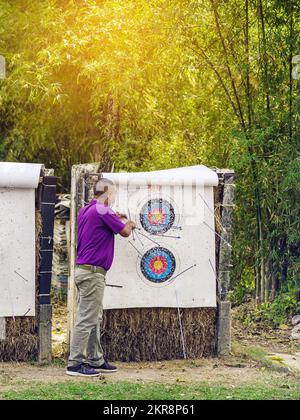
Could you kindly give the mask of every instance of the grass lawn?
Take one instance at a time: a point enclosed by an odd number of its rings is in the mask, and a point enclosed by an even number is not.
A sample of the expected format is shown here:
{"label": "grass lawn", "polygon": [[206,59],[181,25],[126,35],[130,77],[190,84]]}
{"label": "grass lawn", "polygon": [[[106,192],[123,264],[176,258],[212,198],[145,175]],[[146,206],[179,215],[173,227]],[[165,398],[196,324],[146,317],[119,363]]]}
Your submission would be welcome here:
{"label": "grass lawn", "polygon": [[104,383],[70,382],[50,385],[48,386],[37,384],[28,388],[11,391],[0,392],[0,398],[3,400],[123,400],[156,400],[246,400],[300,400],[300,382],[290,381],[271,383],[266,386],[263,384],[252,384],[245,386],[239,386],[235,388],[227,388],[223,386],[211,385],[205,383],[201,383],[186,385],[177,384],[173,385],[150,383],[152,384],[134,384],[126,382],[114,383]]}
{"label": "grass lawn", "polygon": [[0,364],[0,400],[105,400],[109,401],[124,400],[269,400],[300,400],[300,376],[298,371],[289,369],[283,362],[272,360],[264,348],[234,343],[232,355],[224,359],[211,358],[192,361],[183,360],[147,363],[119,363],[119,373],[89,380],[66,377],[65,372],[65,361],[59,359],[49,366],[21,363]]}

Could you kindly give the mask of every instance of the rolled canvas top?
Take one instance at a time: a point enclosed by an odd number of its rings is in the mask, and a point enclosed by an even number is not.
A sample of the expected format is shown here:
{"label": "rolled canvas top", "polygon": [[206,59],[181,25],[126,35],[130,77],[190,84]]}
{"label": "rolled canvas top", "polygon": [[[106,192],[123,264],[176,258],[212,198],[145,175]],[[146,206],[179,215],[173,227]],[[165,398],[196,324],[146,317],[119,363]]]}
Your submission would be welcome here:
{"label": "rolled canvas top", "polygon": [[4,162],[0,162],[0,188],[4,188],[33,189],[37,188],[39,183],[40,173],[43,165],[41,164],[18,163]]}
{"label": "rolled canvas top", "polygon": [[145,185],[149,184],[166,185],[200,185],[208,187],[214,187],[218,185],[218,177],[215,172],[203,165],[195,166],[149,172],[127,173],[104,173],[103,176],[109,178],[117,184],[122,185],[126,184],[131,185]]}

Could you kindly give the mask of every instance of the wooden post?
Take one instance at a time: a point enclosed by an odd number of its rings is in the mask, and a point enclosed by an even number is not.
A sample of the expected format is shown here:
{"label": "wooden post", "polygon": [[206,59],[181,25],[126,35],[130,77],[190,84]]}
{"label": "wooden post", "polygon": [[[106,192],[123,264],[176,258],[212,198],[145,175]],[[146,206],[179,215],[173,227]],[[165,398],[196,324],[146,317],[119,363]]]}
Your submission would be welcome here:
{"label": "wooden post", "polygon": [[227,301],[218,301],[217,322],[217,353],[219,357],[225,357],[229,355],[231,350],[231,303]]}
{"label": "wooden post", "polygon": [[235,183],[234,185],[235,176],[233,171],[225,170],[219,170],[219,176],[223,185],[223,196],[221,206],[221,217],[222,229],[220,245],[218,268],[218,303],[217,326],[217,352],[218,356],[228,356],[231,350],[231,304],[228,300],[228,295],[230,288],[230,278],[232,250],[231,244],[232,242],[232,216],[234,204]]}
{"label": "wooden post", "polygon": [[232,217],[234,202],[235,185],[234,182],[234,173],[230,172],[224,172],[224,186],[221,214],[222,227],[224,229],[221,235],[223,239],[220,243],[219,266],[219,296],[222,301],[227,300],[230,284],[230,277],[231,263],[232,249],[231,245],[232,239]]}
{"label": "wooden post", "polygon": [[86,197],[85,175],[91,173],[98,173],[99,163],[94,164],[76,165],[72,167],[71,192],[71,201],[70,224],[70,252],[68,289],[68,345],[70,345],[72,332],[76,318],[77,306],[77,292],[75,282],[76,251],[77,237],[77,218],[79,210],[85,205]]}
{"label": "wooden post", "polygon": [[3,340],[3,342],[6,338],[6,318],[0,318],[0,340]]}
{"label": "wooden post", "polygon": [[45,305],[40,305],[39,310],[39,349],[38,362],[41,364],[50,364],[52,359],[52,304],[43,304]]}

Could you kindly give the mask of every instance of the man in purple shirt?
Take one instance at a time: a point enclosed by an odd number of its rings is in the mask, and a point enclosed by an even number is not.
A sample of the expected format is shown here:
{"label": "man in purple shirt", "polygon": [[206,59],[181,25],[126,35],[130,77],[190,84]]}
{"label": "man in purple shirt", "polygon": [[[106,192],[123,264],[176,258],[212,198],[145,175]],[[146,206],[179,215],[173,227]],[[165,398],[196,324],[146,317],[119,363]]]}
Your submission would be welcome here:
{"label": "man in purple shirt", "polygon": [[107,179],[101,179],[96,185],[94,191],[96,198],[80,211],[78,218],[78,232],[77,265],[75,273],[75,282],[78,290],[79,298],[77,320],[74,328],[67,374],[71,376],[98,376],[102,373],[109,373],[116,372],[117,368],[111,365],[104,359],[102,347],[100,341],[100,329],[103,311],[103,301],[105,286],[105,277],[113,262],[114,252],[115,235],[119,234],[124,237],[129,237],[136,226],[133,221],[123,222],[126,216],[114,213],[110,206],[114,203],[117,191],[113,183]]}

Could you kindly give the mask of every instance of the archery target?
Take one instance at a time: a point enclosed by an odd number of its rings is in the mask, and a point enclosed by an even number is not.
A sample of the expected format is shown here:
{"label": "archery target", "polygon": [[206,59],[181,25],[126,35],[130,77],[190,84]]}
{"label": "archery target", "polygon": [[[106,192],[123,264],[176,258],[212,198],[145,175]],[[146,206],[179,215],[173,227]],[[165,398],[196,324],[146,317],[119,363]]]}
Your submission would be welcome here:
{"label": "archery target", "polygon": [[161,287],[169,285],[178,271],[180,265],[178,257],[174,250],[170,250],[170,249],[163,246],[156,246],[144,251],[144,254],[138,258],[137,265],[139,275],[142,281],[148,285],[148,286]]}
{"label": "archery target", "polygon": [[175,222],[175,211],[174,207],[170,202],[165,199],[161,198],[155,198],[149,200],[145,203],[141,209],[140,214],[140,222],[142,226],[145,231],[151,234],[163,234],[169,231],[173,226]]}
{"label": "archery target", "polygon": [[[117,180],[118,192],[114,210],[125,214],[136,223],[137,228],[127,240],[118,235],[116,239],[114,264],[107,274],[107,284],[122,286],[107,288],[104,300],[105,309],[140,308],[183,308],[216,307],[215,247],[214,192],[212,184],[206,185],[207,181],[200,171],[187,169],[183,171],[164,171],[158,177],[156,173],[142,174],[103,174],[107,179]],[[214,177],[216,185],[218,180],[216,175],[207,169],[208,175]]]}

